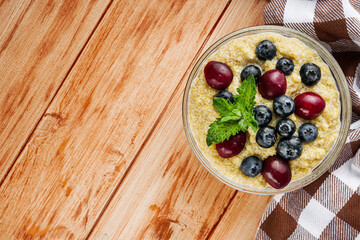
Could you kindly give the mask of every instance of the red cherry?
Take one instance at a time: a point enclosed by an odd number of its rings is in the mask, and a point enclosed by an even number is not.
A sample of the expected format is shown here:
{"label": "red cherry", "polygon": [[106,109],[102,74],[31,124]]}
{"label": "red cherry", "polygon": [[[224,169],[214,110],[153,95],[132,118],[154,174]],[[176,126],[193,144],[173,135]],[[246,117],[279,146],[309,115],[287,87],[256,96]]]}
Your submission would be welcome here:
{"label": "red cherry", "polygon": [[243,132],[239,132],[239,133],[230,137],[229,139],[217,144],[216,143],[216,148],[219,155],[224,158],[229,158],[234,156],[240,153],[243,149],[246,143],[246,134]]}
{"label": "red cherry", "polygon": [[263,168],[261,172],[267,183],[273,187],[277,189],[279,189],[283,188],[288,185],[291,180],[291,172],[290,167],[287,161],[278,156],[271,156],[269,157],[263,161]]}
{"label": "red cherry", "polygon": [[315,93],[311,92],[306,92],[301,94],[294,99],[295,105],[295,114],[304,119],[313,119],[320,115],[321,113],[324,109],[326,105],[326,104],[322,97],[319,95]]}
{"label": "red cherry", "polygon": [[263,97],[267,99],[275,99],[277,96],[284,95],[286,91],[287,85],[286,78],[283,72],[282,71],[273,69],[275,70],[270,70],[266,72],[261,76],[259,80],[258,87],[259,92],[262,96]]}
{"label": "red cherry", "polygon": [[224,63],[215,61],[211,61],[205,66],[204,70],[205,78],[209,86],[213,88],[218,90],[222,90],[229,86],[231,83],[233,78],[233,74],[231,69]]}

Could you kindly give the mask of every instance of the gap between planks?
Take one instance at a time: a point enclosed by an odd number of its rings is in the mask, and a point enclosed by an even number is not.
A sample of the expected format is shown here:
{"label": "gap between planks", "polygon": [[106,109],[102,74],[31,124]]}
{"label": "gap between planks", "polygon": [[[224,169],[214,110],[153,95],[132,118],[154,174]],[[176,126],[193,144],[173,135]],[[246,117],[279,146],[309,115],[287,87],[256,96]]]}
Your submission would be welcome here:
{"label": "gap between planks", "polygon": [[[105,207],[102,209],[101,214],[97,219],[87,238],[91,237],[91,235],[96,227],[96,225],[99,225],[99,221],[103,218],[104,213],[114,199],[114,195],[118,192],[120,187],[122,183],[126,181],[131,173],[130,171],[133,166],[135,162],[143,151],[144,146],[146,145],[153,134],[154,130],[158,125],[161,120],[165,115],[164,111],[168,109],[167,104],[162,110],[159,116],[155,121],[150,131],[146,137],[141,147],[137,152],[133,159],[130,166],[126,170],[125,174],[120,181],[118,185],[111,195],[108,202],[107,202]],[[221,227],[221,222],[223,218],[226,219],[228,213],[232,208],[232,203],[235,203],[237,197],[242,196],[238,191],[234,190],[232,197],[230,194],[227,204],[224,200],[225,203],[223,207],[223,211],[219,215],[217,221],[215,221],[206,237],[209,238],[216,234],[217,229]],[[205,43],[212,38],[212,33],[216,27],[222,16],[226,11],[226,7],[225,7],[218,19],[218,20],[211,29],[211,33],[208,34],[204,41]],[[178,84],[171,96],[173,96],[175,91],[180,89]],[[198,53],[191,63],[192,65],[194,62],[194,60],[198,58]],[[185,74],[179,83],[183,83],[184,79],[183,78],[187,75]],[[226,6],[228,7],[231,1],[229,1]],[[171,103],[171,101],[167,101],[167,103]],[[202,43],[202,48],[204,48],[203,45]]]}
{"label": "gap between planks", "polygon": [[[144,147],[148,142],[153,133],[166,111],[168,107],[171,100],[181,86],[182,82],[186,80],[185,78],[187,74],[200,56],[210,38],[217,26],[220,21],[230,5],[233,0],[229,0],[222,11],[219,17],[213,26],[200,47],[196,53],[193,59],[184,73],[176,87],[167,102],[165,106],[160,113],[140,147],[129,166],[126,170],[123,176],[118,183],[108,199],[88,234],[85,239],[89,239],[93,231],[102,217],[104,213],[120,187],[124,180],[127,176],[138,157],[141,153]],[[221,217],[225,214],[226,210],[236,195],[237,191],[235,191],[235,194],[231,197],[229,201],[226,205],[223,212],[219,217],[215,224],[211,229],[210,233],[212,234],[221,219]]]}
{"label": "gap between planks", "polygon": [[65,76],[59,85],[50,101],[44,110],[44,111],[41,116],[38,120],[28,136],[20,150],[16,156],[13,162],[6,172],[4,176],[0,181],[0,187],[8,176],[19,157],[28,143],[29,139],[30,139],[37,128],[39,124],[43,118],[49,107],[52,103],[55,98],[74,67],[78,61],[84,50],[90,41],[94,33],[98,27],[102,20],[105,15],[112,4],[114,0],[110,0],[110,1],[104,10],[95,26],[89,35],[89,36],[85,42],[83,47],[81,48],[74,61],[71,65]]}
{"label": "gap between planks", "polygon": [[[200,20],[202,20],[202,23],[204,23],[206,28],[202,27],[201,28],[197,28],[199,34],[201,30],[200,37],[201,35],[201,41],[197,41],[196,36],[191,39],[195,40],[197,45],[193,45],[192,50],[193,53],[187,54],[187,58],[188,60],[182,64],[182,68],[183,70],[178,73],[176,78],[173,82],[173,90],[178,84],[178,82],[181,78],[185,70],[188,68],[189,62],[191,62],[193,58],[194,53],[196,53],[199,47],[207,36],[209,32],[212,28],[217,19],[215,19],[214,17],[211,21],[211,24],[209,24],[210,21],[207,21],[207,17],[203,16]],[[116,182],[117,183],[121,180],[121,175],[117,180],[110,185],[109,184],[107,185],[111,187],[111,191],[103,192],[106,193],[106,199],[104,196],[103,198],[101,206],[99,206],[96,212],[96,215],[92,217],[92,224],[89,226],[87,231],[89,231],[94,223],[105,204],[110,197],[116,186]],[[142,143],[151,129],[151,128],[156,121],[156,120],[161,112],[165,106],[165,104],[167,101],[167,99],[163,99],[162,107],[158,109],[157,113],[153,118],[150,125],[149,123],[147,127],[146,126],[147,132],[147,134],[143,134],[143,135],[139,141],[138,146],[136,151],[133,151],[132,156],[129,161],[133,160],[134,156],[137,152]],[[65,85],[66,87],[68,86],[69,80],[66,81],[64,85],[60,90],[58,94],[57,93],[58,98],[54,99],[53,104],[48,108],[51,110],[53,105],[59,101],[62,101],[62,97],[66,96],[66,92],[65,92],[67,88],[64,91]],[[213,7],[216,11],[216,18],[218,18],[219,15],[220,17],[221,12],[226,4],[227,4],[227,1],[221,1],[221,8],[215,6],[217,5],[213,3]],[[98,29],[101,28],[102,30],[102,23],[104,23],[104,21],[107,21],[107,16],[109,16],[109,12],[112,12],[113,7],[116,3],[113,3],[105,16]],[[79,65],[79,63],[78,62],[70,74],[68,78],[69,79],[73,80],[72,75],[74,74],[72,74]],[[22,154],[10,174],[15,171],[19,162],[19,160],[23,160],[22,156],[24,155]],[[43,149],[40,144],[42,144],[41,140],[40,143],[34,145],[37,147],[32,149],[36,151],[40,146],[40,150]],[[82,61],[84,57],[83,57],[87,52],[86,48],[79,61],[80,62]],[[27,147],[31,144],[27,144],[26,148],[25,148],[23,153],[27,151]],[[156,1],[153,1],[154,5],[153,6],[156,10]],[[198,3],[194,6],[199,6],[202,8],[204,8],[203,6],[201,7],[201,4]],[[42,126],[41,123],[40,122],[38,129],[39,131]],[[89,103],[88,99],[85,104],[86,108]],[[91,196],[91,192],[92,188],[88,191],[90,192],[87,196]],[[171,94],[171,90],[167,95],[168,99]],[[125,172],[128,167],[122,169],[123,173]],[[127,180],[128,180],[132,172],[132,170],[126,179]],[[176,95],[178,99],[178,94],[182,92],[180,91],[178,91]],[[88,202],[89,197],[88,197],[84,201]],[[6,185],[7,181],[5,181],[3,185],[3,186]],[[34,136],[36,136],[37,131],[35,131]],[[63,149],[62,144],[59,149]],[[212,218],[216,218],[213,220],[216,220],[217,215]],[[34,224],[39,224],[34,222],[33,226],[37,226]],[[133,170],[136,165],[136,164],[135,164],[132,168]],[[227,201],[227,199],[224,199],[225,204]],[[96,31],[94,35],[97,36],[96,33],[99,31]],[[168,110],[172,107],[171,106],[166,109]],[[85,238],[87,234],[85,232],[84,236]],[[182,90],[181,86],[178,90]],[[69,126],[70,130],[73,126]],[[43,214],[41,215],[45,215],[44,218],[48,215]],[[118,36],[113,34],[113,36],[111,37]],[[164,119],[166,115],[165,113],[165,116],[161,119]],[[86,215],[86,219],[83,219],[87,221],[87,217]],[[186,22],[186,18],[185,20],[182,22]],[[58,109],[52,109],[55,111]],[[45,147],[44,147],[45,151],[47,148]],[[76,181],[72,183],[76,184]],[[89,45],[92,46],[91,42]],[[182,113],[178,111],[179,114]],[[150,145],[148,143],[146,146]],[[8,176],[7,180],[10,178]],[[56,210],[55,208],[55,214],[56,212],[57,208]],[[189,10],[189,7],[186,9]],[[165,47],[168,48],[168,45]],[[49,147],[50,150],[52,148],[50,147]],[[124,186],[124,183],[121,185]],[[129,13],[127,14],[131,14],[131,12]],[[189,30],[186,32],[190,32]],[[99,150],[101,151],[101,147]],[[181,122],[181,119],[180,121],[177,122]],[[139,161],[135,162],[138,163]],[[117,195],[119,192],[118,190]],[[102,13],[98,14],[101,15],[101,14]],[[61,96],[61,97],[58,96],[62,95]],[[115,144],[117,144],[116,141]],[[102,187],[98,188],[101,189],[101,188]],[[43,213],[43,211],[40,212]],[[154,133],[153,136],[155,135]],[[30,141],[31,143],[31,138]],[[144,152],[143,150],[142,153]],[[61,160],[63,159],[62,157]],[[131,163],[130,161],[129,164]],[[10,177],[12,176],[11,174]],[[75,195],[74,198],[76,197]],[[40,199],[43,200],[45,199]],[[222,210],[221,208],[220,211]]]}
{"label": "gap between planks", "polygon": [[230,199],[227,204],[224,208],[223,212],[220,214],[218,219],[215,223],[210,230],[208,235],[207,235],[205,239],[207,240],[211,238],[216,229],[223,217],[226,213],[230,205],[233,201],[235,199],[236,195],[239,192],[236,190],[233,195]]}

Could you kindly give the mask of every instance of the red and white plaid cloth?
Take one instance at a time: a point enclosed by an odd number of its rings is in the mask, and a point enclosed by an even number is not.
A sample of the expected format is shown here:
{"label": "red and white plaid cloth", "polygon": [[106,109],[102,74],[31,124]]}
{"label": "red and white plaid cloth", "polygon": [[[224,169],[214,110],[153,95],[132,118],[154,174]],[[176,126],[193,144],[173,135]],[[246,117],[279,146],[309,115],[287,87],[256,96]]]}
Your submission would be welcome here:
{"label": "red and white plaid cloth", "polygon": [[264,16],[266,24],[280,25],[298,30],[305,33],[324,44],[337,60],[345,73],[351,94],[353,107],[352,122],[348,136],[347,142],[340,156],[332,167],[321,177],[313,183],[301,189],[281,195],[277,195],[268,207],[260,223],[257,234],[255,239],[356,239],[360,239],[360,110],[360,0],[277,0],[272,0],[265,9]]}

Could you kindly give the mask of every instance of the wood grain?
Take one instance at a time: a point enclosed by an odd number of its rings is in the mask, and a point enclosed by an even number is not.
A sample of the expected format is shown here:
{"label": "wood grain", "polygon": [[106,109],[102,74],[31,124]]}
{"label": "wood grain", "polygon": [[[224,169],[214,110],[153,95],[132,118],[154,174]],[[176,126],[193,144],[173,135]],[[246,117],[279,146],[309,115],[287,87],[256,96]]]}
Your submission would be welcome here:
{"label": "wood grain", "polygon": [[67,1],[1,1],[0,8],[0,14],[2,21],[0,21],[0,74],[1,78],[0,85],[1,92],[0,97],[0,179],[1,183],[33,130],[45,111],[86,42],[107,6],[109,0],[91,1]]}
{"label": "wood grain", "polygon": [[161,129],[150,138],[149,142],[143,150],[129,173],[117,192],[117,193],[90,237],[90,239],[181,239],[202,239],[207,236],[231,197],[235,191],[219,182],[204,169],[193,154],[185,139],[181,123],[181,114],[178,107],[175,103],[181,102],[181,94],[176,94],[169,106],[169,114],[163,117],[157,128]]}
{"label": "wood grain", "polygon": [[226,211],[219,222],[211,236],[210,239],[239,239],[244,240],[248,239],[253,240],[262,216],[271,200],[272,200],[273,196],[266,196],[250,194],[245,193],[238,191],[235,197],[231,202]]}
{"label": "wood grain", "polygon": [[[229,231],[237,236],[245,236],[249,238],[253,238],[258,223],[271,197],[267,196],[257,196],[237,192],[218,181],[205,170],[196,159],[188,144],[183,131],[181,115],[181,108],[182,94],[189,71],[188,71],[173,95],[170,102],[147,143],[143,148],[100,220],[91,234],[90,239],[189,239],[203,239],[210,236],[216,239],[235,239],[224,231]],[[239,28],[263,23],[262,12],[266,1],[232,1],[214,30],[205,48],[224,35]],[[233,219],[237,224],[232,224]],[[238,224],[243,224],[239,228]]]}
{"label": "wood grain", "polygon": [[81,239],[86,237],[119,182],[154,126],[156,120],[168,101],[198,49],[206,38],[228,1],[166,1],[148,0],[136,5],[131,1],[119,1],[111,5],[96,31],[56,96],[10,172],[0,188],[0,212],[1,216],[0,231],[5,239],[17,238],[74,239]]}

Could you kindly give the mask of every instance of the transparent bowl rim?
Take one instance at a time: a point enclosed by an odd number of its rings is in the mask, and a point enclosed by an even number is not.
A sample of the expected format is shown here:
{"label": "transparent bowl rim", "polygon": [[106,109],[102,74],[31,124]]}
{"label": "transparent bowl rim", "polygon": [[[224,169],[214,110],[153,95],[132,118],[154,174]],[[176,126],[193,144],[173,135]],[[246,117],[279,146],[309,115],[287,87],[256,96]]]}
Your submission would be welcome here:
{"label": "transparent bowl rim", "polygon": [[[347,138],[347,134],[350,126],[351,118],[351,100],[349,91],[345,77],[338,63],[327,49],[317,41],[305,34],[295,30],[284,27],[272,25],[262,25],[243,28],[228,34],[221,38],[209,47],[200,57],[195,64],[188,78],[183,95],[182,108],[182,113],[183,125],[187,139],[192,150],[202,165],[214,176],[220,181],[233,188],[248,193],[266,195],[280,194],[301,188],[313,182],[325,173],[334,163],[340,154]],[[325,63],[328,65],[336,83],[340,98],[340,106],[341,110],[340,117],[340,125],[339,136],[334,142],[330,150],[318,166],[313,169],[311,173],[300,179],[293,181],[283,189],[276,189],[269,187],[263,189],[241,184],[227,177],[210,163],[203,154],[199,148],[191,130],[188,107],[189,95],[192,82],[196,77],[206,59],[207,59],[222,46],[235,39],[247,36],[266,32],[277,33],[289,38],[296,38],[317,52]]]}

